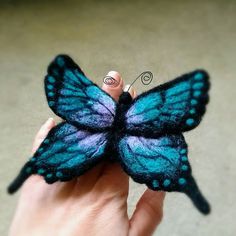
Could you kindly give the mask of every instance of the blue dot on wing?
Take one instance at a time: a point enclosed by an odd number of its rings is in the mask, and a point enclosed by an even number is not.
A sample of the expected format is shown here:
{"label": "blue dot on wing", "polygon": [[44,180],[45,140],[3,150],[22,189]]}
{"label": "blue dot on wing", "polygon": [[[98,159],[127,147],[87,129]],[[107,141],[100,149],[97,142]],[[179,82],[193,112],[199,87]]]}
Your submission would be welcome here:
{"label": "blue dot on wing", "polygon": [[191,99],[190,103],[192,104],[190,105],[196,105],[198,103],[196,99]]}
{"label": "blue dot on wing", "polygon": [[186,182],[187,182],[185,178],[179,178],[178,181],[179,184],[182,185],[186,184]]}
{"label": "blue dot on wing", "polygon": [[193,89],[199,89],[203,88],[204,84],[201,82],[197,82],[199,83],[195,83],[193,86]]}
{"label": "blue dot on wing", "polygon": [[60,56],[58,58],[57,56],[56,63],[61,67],[63,67],[65,64],[64,58]]}
{"label": "blue dot on wing", "polygon": [[56,176],[59,178],[63,177],[63,173],[59,171],[57,173],[56,171]]}
{"label": "blue dot on wing", "polygon": [[49,85],[51,84],[47,85],[47,87],[50,91],[51,90],[54,88],[53,85]]}
{"label": "blue dot on wing", "polygon": [[196,109],[192,108],[189,112],[191,113],[189,114],[193,114],[192,115],[196,113]]}
{"label": "blue dot on wing", "polygon": [[194,79],[197,80],[201,80],[205,77],[204,76],[202,72],[198,72],[194,75]]}
{"label": "blue dot on wing", "polygon": [[195,91],[193,94],[193,96],[197,98],[198,97],[201,95],[201,91]]}
{"label": "blue dot on wing", "polygon": [[154,188],[160,187],[159,186],[159,182],[157,180],[153,180],[152,184]]}
{"label": "blue dot on wing", "polygon": [[181,159],[183,161],[187,161],[188,160],[187,156],[182,156]]}
{"label": "blue dot on wing", "polygon": [[54,106],[55,104],[55,102],[53,101],[49,101],[48,103],[50,107]]}
{"label": "blue dot on wing", "polygon": [[170,185],[171,181],[169,179],[165,179],[163,183],[163,184],[164,187],[168,187]]}
{"label": "blue dot on wing", "polygon": [[183,165],[182,167],[181,165],[181,170],[186,171],[188,170],[188,166],[187,165]]}
{"label": "blue dot on wing", "polygon": [[54,83],[56,81],[54,77],[50,76],[48,76],[48,80],[50,83]]}
{"label": "blue dot on wing", "polygon": [[187,153],[187,149],[181,149],[180,152],[180,154],[186,154]]}
{"label": "blue dot on wing", "polygon": [[46,178],[52,178],[53,174],[51,173],[50,173],[46,175]]}
{"label": "blue dot on wing", "polygon": [[46,144],[48,144],[50,142],[49,139],[45,139],[44,142]]}
{"label": "blue dot on wing", "polygon": [[39,174],[44,174],[45,172],[45,170],[41,168],[42,169],[40,169],[36,172]]}
{"label": "blue dot on wing", "polygon": [[53,92],[49,92],[48,95],[50,97],[54,96],[54,93]]}
{"label": "blue dot on wing", "polygon": [[194,119],[190,118],[186,120],[186,124],[189,126],[193,125],[195,123]]}

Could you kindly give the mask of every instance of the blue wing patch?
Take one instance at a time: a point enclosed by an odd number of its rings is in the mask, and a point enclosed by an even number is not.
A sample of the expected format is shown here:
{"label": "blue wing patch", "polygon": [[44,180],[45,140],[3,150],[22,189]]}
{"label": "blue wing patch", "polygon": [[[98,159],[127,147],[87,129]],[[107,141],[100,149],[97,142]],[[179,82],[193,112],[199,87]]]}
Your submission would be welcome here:
{"label": "blue wing patch", "polygon": [[82,174],[102,160],[107,141],[107,133],[92,133],[83,130],[79,130],[74,126],[67,123],[63,122],[51,130],[32,158],[26,163],[19,175],[9,187],[9,193],[15,192],[29,175],[34,174],[42,175],[47,183],[53,183],[57,181],[67,181]]}
{"label": "blue wing patch", "polygon": [[[149,139],[142,137],[131,136],[127,136],[121,139],[119,143],[119,151],[121,158],[123,164],[128,173],[133,177],[135,181],[145,183],[157,190],[162,190],[160,189],[168,190],[173,188],[173,186],[179,185],[179,179],[185,179],[185,175],[189,175],[190,171],[190,167],[188,162],[187,153],[187,146],[182,135],[168,135],[159,137],[158,139]],[[165,184],[169,181],[169,185]]]}
{"label": "blue wing patch", "polygon": [[191,199],[195,205],[201,212],[205,214],[209,213],[210,209],[209,205],[205,199],[201,194],[197,186],[195,181],[191,175],[191,168],[188,161],[187,154],[187,145],[182,135],[173,135],[168,135],[162,136],[156,139],[132,136],[126,136],[121,139],[118,146],[120,157],[120,162],[127,173],[137,182],[146,184],[150,188],[154,190],[177,191],[186,193]]}
{"label": "blue wing patch", "polygon": [[113,122],[115,113],[116,103],[112,97],[87,78],[79,67],[69,56],[63,55],[58,55],[48,68],[48,74],[45,78],[45,91],[50,108],[59,116],[70,123],[78,127],[97,131],[101,131],[111,126]]}
{"label": "blue wing patch", "polygon": [[208,101],[209,77],[205,71],[201,70],[198,70],[184,75],[172,81],[154,88],[138,96],[132,103],[126,114],[126,125],[130,134],[135,135],[141,135],[153,137],[156,137],[164,133],[177,133],[193,129],[195,127],[199,124],[205,111],[205,107]]}

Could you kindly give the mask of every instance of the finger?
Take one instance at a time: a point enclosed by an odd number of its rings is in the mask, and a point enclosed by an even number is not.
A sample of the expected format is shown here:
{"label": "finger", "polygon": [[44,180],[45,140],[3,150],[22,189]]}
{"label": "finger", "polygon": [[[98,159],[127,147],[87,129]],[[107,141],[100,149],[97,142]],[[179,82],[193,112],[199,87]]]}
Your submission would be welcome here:
{"label": "finger", "polygon": [[104,81],[102,87],[102,89],[112,96],[117,102],[121,94],[123,90],[123,80],[121,76],[118,72],[114,71],[110,71],[110,73],[109,71],[106,77],[105,75]]}
{"label": "finger", "polygon": [[[103,169],[103,171],[97,184],[96,185],[97,188],[108,189],[113,191],[113,192],[124,194],[128,194],[129,180],[129,178],[127,174],[126,174],[118,163],[106,163]],[[125,85],[124,91],[128,90],[133,99],[136,94],[136,93],[133,87],[129,85]]]}
{"label": "finger", "polygon": [[163,192],[156,192],[149,189],[147,189],[139,200],[136,206],[136,208],[130,220],[130,234],[131,236],[136,235],[152,235],[158,225],[161,221],[163,216],[163,203],[165,195],[165,193]]}
{"label": "finger", "polygon": [[49,118],[41,127],[37,134],[36,134],[33,144],[32,150],[32,154],[36,151],[42,142],[46,137],[49,131],[55,126],[55,122],[53,118]]}
{"label": "finger", "polygon": [[137,94],[136,90],[133,88],[134,87],[129,84],[127,84],[126,86],[125,84],[124,91],[128,91],[133,99],[137,96]]}
{"label": "finger", "polygon": [[[107,78],[108,79],[103,82],[102,89],[105,91],[109,94],[117,101],[123,90],[123,80],[118,72],[114,71],[110,71],[105,78]],[[96,166],[84,174],[78,179],[78,183],[80,191],[88,191],[88,189],[92,188],[96,182],[102,171],[104,167],[104,166],[101,162],[100,164]],[[109,80],[109,77],[113,77],[111,78]]]}

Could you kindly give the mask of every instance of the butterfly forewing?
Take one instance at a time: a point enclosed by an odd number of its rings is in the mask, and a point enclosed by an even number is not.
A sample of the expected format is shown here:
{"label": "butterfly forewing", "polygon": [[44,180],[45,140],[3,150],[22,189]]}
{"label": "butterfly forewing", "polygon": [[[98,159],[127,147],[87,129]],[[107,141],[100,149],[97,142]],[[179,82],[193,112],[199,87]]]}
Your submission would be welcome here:
{"label": "butterfly forewing", "polygon": [[55,58],[48,68],[48,73],[45,79],[45,90],[49,106],[59,116],[70,123],[78,127],[97,131],[101,131],[111,126],[114,120],[116,104],[115,100],[108,94],[99,88],[98,86],[88,79],[78,65],[77,66],[69,56],[61,55]]}
{"label": "butterfly forewing", "polygon": [[154,88],[140,95],[134,100],[126,114],[126,125],[129,133],[140,136],[153,137],[157,137],[165,133],[177,133],[193,129],[195,127],[199,124],[204,113],[206,104],[208,101],[208,91],[209,87],[208,74],[202,70],[196,70],[196,71],[186,74],[172,81]]}

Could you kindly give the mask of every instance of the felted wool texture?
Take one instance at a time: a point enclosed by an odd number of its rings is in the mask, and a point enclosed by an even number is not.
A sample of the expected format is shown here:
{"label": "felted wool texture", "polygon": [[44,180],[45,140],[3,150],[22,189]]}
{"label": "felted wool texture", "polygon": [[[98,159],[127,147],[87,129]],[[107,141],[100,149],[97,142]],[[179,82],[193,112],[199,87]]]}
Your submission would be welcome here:
{"label": "felted wool texture", "polygon": [[42,175],[47,183],[51,184],[57,181],[68,181],[81,175],[101,161],[118,161],[126,172],[137,182],[146,184],[151,190],[174,191],[183,192],[189,196],[198,210],[205,214],[210,213],[210,206],[201,193],[191,173],[191,168],[188,158],[187,144],[182,133],[198,126],[206,109],[206,105],[209,99],[208,92],[210,86],[208,73],[203,70],[196,70],[178,77],[172,81],[161,85],[141,94],[133,100],[128,92],[122,92],[118,103],[108,94],[87,78],[79,66],[68,55],[59,55],[50,64],[44,81],[47,100],[50,108],[65,121],[59,124],[51,130],[34,155],[23,167],[19,174],[9,187],[8,192],[13,193],[19,189],[22,184],[30,175],[35,174]]}

